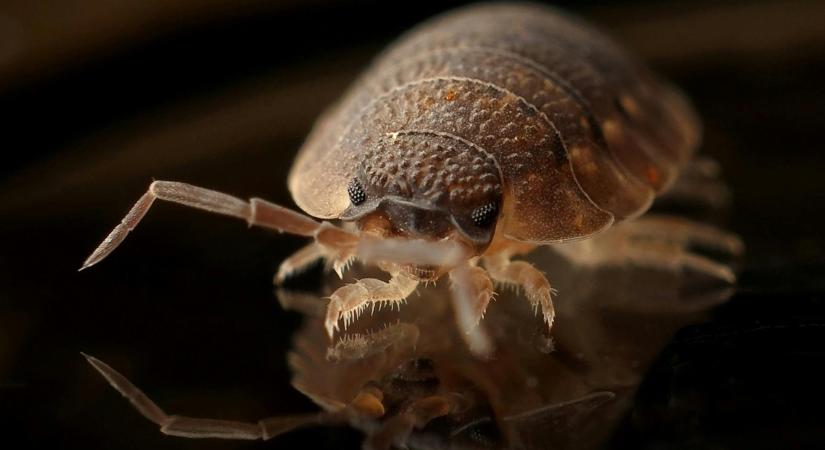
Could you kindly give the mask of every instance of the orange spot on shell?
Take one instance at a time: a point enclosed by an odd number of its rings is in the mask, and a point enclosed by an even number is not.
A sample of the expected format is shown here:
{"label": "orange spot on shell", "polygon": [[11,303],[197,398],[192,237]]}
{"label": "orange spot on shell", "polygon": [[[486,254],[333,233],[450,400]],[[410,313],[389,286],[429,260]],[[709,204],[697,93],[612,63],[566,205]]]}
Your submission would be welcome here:
{"label": "orange spot on shell", "polygon": [[648,167],[646,173],[647,178],[650,183],[654,185],[658,185],[660,181],[660,175],[657,169],[656,169],[652,167]]}
{"label": "orange spot on shell", "polygon": [[446,92],[444,96],[444,100],[448,101],[452,101],[456,98],[456,94],[455,91],[451,90],[450,90]]}

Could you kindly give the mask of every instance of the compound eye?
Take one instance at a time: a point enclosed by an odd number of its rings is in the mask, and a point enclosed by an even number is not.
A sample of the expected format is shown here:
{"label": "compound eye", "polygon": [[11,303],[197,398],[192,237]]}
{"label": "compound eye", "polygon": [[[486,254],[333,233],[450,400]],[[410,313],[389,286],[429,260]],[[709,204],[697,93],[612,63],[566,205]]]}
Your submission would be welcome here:
{"label": "compound eye", "polygon": [[363,203],[366,199],[366,194],[363,188],[358,180],[356,178],[352,179],[347,188],[348,195],[353,205],[359,205]]}
{"label": "compound eye", "polygon": [[481,228],[489,227],[494,221],[498,212],[498,207],[497,203],[490,202],[473,210],[471,214],[471,219],[475,225]]}

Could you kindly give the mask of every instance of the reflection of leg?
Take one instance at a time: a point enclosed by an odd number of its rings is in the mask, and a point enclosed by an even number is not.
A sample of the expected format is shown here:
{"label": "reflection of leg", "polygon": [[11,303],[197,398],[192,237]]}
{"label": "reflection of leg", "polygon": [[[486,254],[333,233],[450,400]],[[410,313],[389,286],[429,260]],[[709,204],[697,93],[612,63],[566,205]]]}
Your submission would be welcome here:
{"label": "reflection of leg", "polygon": [[493,280],[498,283],[512,285],[523,288],[526,296],[536,311],[541,308],[543,319],[551,330],[555,315],[551,296],[553,290],[545,276],[529,263],[522,261],[512,261],[505,254],[495,254],[484,258],[483,262]]}
{"label": "reflection of leg", "polygon": [[373,332],[348,334],[344,335],[336,342],[327,348],[327,360],[334,362],[360,360],[382,352],[394,355],[406,352],[413,352],[418,342],[420,335],[419,327],[409,323],[399,322]]}
{"label": "reflection of leg", "polygon": [[736,279],[731,267],[691,251],[690,247],[704,248],[734,256],[742,254],[744,246],[738,237],[710,226],[674,217],[649,215],[626,223],[619,224],[604,234],[585,241],[555,245],[554,249],[575,263],[587,266],[632,263],[645,267],[658,268],[666,268],[671,270],[688,269],[732,283]]}
{"label": "reflection of leg", "polygon": [[255,423],[225,420],[197,418],[173,415],[168,415],[127,379],[103,362],[88,355],[84,355],[90,364],[118,391],[131,402],[136,409],[145,417],[159,426],[164,434],[190,438],[214,438],[243,440],[262,439],[266,440],[301,426],[322,423],[325,415],[321,413],[263,419]]}
{"label": "reflection of leg", "polygon": [[274,279],[274,284],[279,285],[289,277],[304,270],[313,263],[325,256],[322,248],[317,242],[313,242],[300,249],[284,260],[282,262]]}
{"label": "reflection of leg", "polygon": [[294,311],[306,316],[316,318],[321,318],[325,316],[326,310],[326,304],[319,294],[301,291],[286,289],[280,287],[276,289],[276,296],[281,307],[287,311]]}
{"label": "reflection of leg", "polygon": [[328,306],[325,325],[328,334],[331,338],[338,327],[338,321],[343,319],[345,328],[359,316],[367,308],[387,304],[391,306],[402,303],[415,289],[418,282],[400,274],[393,276],[388,283],[377,279],[369,278],[362,279],[337,289],[332,295]]}
{"label": "reflection of leg", "polygon": [[364,447],[376,450],[386,450],[392,448],[408,448],[408,439],[413,429],[425,427],[429,422],[436,418],[446,416],[456,406],[448,398],[439,396],[429,396],[415,401],[396,415],[385,420],[377,431],[368,436]]}

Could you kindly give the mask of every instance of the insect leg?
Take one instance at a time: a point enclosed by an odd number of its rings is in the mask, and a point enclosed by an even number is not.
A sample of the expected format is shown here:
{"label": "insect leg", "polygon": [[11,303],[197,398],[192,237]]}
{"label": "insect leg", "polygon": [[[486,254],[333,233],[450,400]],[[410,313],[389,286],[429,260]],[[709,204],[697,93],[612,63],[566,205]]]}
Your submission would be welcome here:
{"label": "insect leg", "polygon": [[91,356],[83,354],[89,363],[146,418],[159,426],[164,434],[190,438],[214,438],[243,440],[268,439],[302,426],[321,424],[335,418],[329,413],[320,413],[268,418],[255,422],[246,422],[168,415],[140,390],[122,375],[103,362]]}
{"label": "insect leg", "polygon": [[493,285],[489,275],[485,269],[477,266],[471,266],[468,268],[470,280],[472,284],[472,290],[473,296],[470,301],[468,311],[471,315],[467,322],[474,327],[478,324],[483,317],[490,302],[495,295]]}
{"label": "insect leg", "polygon": [[536,312],[541,308],[543,319],[549,329],[552,329],[555,313],[551,296],[554,292],[550,284],[543,273],[530,264],[524,261],[512,261],[505,252],[483,257],[483,262],[493,280],[498,283],[518,286],[523,288],[528,299]]}
{"label": "insect leg", "polygon": [[614,265],[630,263],[655,269],[681,270],[686,269],[731,283],[735,282],[736,277],[731,267],[701,254],[694,252],[691,248],[703,248],[735,256],[741,253],[744,248],[738,237],[710,226],[682,219],[660,216],[646,216],[635,220],[620,224],[603,235],[584,241],[555,245],[553,249],[575,263],[585,266],[594,266],[606,264]]}
{"label": "insect leg", "polygon": [[452,285],[452,304],[459,330],[471,352],[480,357],[485,358],[493,351],[493,345],[488,335],[479,324],[479,320],[483,314],[489,300],[484,291],[489,291],[492,295],[492,286],[483,269],[473,267],[468,262],[453,269],[449,274]]}
{"label": "insect leg", "polygon": [[[122,243],[130,231],[138,225],[156,199],[168,201],[216,213],[235,217],[246,220],[250,225],[255,225],[303,236],[315,237],[324,224],[298,212],[255,198],[247,202],[233,196],[183,183],[166,181],[155,181],[122,220],[84,262],[81,270],[100,262]],[[343,230],[339,229],[339,233],[348,233]],[[328,224],[327,228],[335,228]]]}
{"label": "insect leg", "polygon": [[635,247],[624,255],[624,259],[643,267],[662,268],[667,268],[672,270],[687,269],[713,277],[732,284],[736,281],[736,276],[731,267],[717,262],[707,257],[692,253],[680,245],[651,245]]}
{"label": "insect leg", "polygon": [[273,281],[275,285],[280,285],[289,277],[303,270],[316,261],[324,257],[325,253],[322,246],[316,242],[313,242],[300,249],[284,260],[281,263]]}
{"label": "insect leg", "polygon": [[419,282],[400,274],[392,276],[388,283],[374,278],[365,278],[339,288],[331,295],[325,321],[325,327],[330,338],[338,328],[338,323],[342,318],[345,328],[362,314],[367,308],[387,304],[391,306],[402,303],[417,287]]}
{"label": "insect leg", "polygon": [[733,256],[741,255],[744,250],[744,244],[738,236],[724,231],[712,226],[672,216],[649,214],[626,224],[626,232],[630,234],[632,238],[639,240],[651,239],[664,240],[684,247],[695,246],[721,252]]}

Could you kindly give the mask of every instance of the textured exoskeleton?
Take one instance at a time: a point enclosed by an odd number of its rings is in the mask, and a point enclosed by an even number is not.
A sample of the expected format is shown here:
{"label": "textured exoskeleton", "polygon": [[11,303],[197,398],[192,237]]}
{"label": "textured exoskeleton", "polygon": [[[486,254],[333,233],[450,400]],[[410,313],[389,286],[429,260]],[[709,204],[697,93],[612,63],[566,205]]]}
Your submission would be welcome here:
{"label": "textured exoskeleton", "polygon": [[[422,208],[448,202],[474,208],[485,200],[502,202],[501,233],[514,239],[540,243],[586,237],[610,225],[612,221],[636,216],[649,206],[655,193],[667,187],[695,149],[700,132],[695,114],[680,93],[655,76],[602,35],[574,18],[541,6],[486,5],[450,14],[420,26],[384,53],[335,108],[323,117],[300,153],[289,178],[289,187],[298,205],[314,217],[354,220],[393,196],[413,200]],[[374,190],[363,205],[352,205],[346,187],[355,179]],[[496,171],[483,164],[489,157],[495,161]]]}

